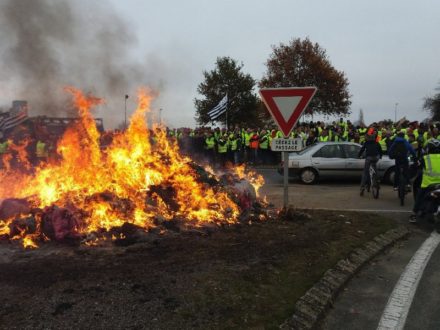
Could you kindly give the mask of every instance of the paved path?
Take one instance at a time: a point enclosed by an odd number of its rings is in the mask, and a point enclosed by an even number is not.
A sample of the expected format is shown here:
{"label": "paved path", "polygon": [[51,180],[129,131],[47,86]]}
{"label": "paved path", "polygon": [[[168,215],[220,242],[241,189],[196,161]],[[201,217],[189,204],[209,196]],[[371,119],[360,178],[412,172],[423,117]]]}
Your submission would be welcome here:
{"label": "paved path", "polygon": [[[440,295],[440,248],[436,245],[440,242],[440,237],[427,226],[416,226],[407,241],[400,242],[384,254],[376,258],[358,274],[354,277],[336,300],[320,327],[326,330],[349,329],[429,329],[440,329],[440,305],[438,299]],[[385,185],[381,188],[379,200],[375,200],[370,193],[363,197],[359,196],[359,183],[355,181],[339,180],[325,181],[315,185],[304,185],[292,180],[289,183],[289,204],[299,208],[310,208],[386,212],[394,215],[399,222],[405,225],[413,203],[412,194],[408,195],[405,206],[400,206],[397,197],[391,186]],[[272,169],[258,170],[266,178],[266,183],[261,190],[261,194],[267,196],[268,201],[281,208],[283,204],[283,190],[282,177]]]}
{"label": "paved path", "polygon": [[[366,193],[363,197],[359,196],[359,182],[354,181],[340,180],[325,181],[315,185],[305,185],[292,180],[289,183],[289,203],[295,207],[302,208],[336,209],[347,210],[389,211],[393,212],[406,213],[410,213],[413,203],[413,199],[412,194],[407,195],[406,205],[400,206],[397,194],[388,184],[381,187],[379,199],[375,200],[371,194]],[[283,177],[277,173],[275,169],[259,169],[259,172],[264,176],[266,183],[260,190],[261,195],[266,195],[269,201],[279,207],[283,207]]]}

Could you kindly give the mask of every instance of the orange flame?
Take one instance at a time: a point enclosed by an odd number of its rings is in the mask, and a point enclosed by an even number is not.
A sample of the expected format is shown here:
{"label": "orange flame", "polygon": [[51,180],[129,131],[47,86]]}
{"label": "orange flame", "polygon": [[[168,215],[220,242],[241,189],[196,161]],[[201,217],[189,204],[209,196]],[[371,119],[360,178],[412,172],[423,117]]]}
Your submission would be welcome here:
{"label": "orange flame", "polygon": [[240,179],[246,179],[254,188],[256,192],[257,197],[259,197],[259,192],[260,188],[264,185],[265,182],[263,176],[259,174],[252,170],[247,170],[245,165],[241,165],[239,166],[235,166],[234,168],[235,172]]}
{"label": "orange flame", "polygon": [[[161,127],[154,127],[155,143],[151,143],[151,138],[146,119],[153,96],[151,90],[143,89],[138,92],[138,107],[131,118],[129,127],[125,132],[115,135],[111,145],[104,150],[100,149],[100,135],[89,109],[103,103],[103,100],[90,95],[85,95],[73,87],[69,87],[65,90],[71,94],[79,114],[80,120],[75,126],[68,129],[58,143],[57,150],[62,159],[58,162],[51,162],[40,164],[33,174],[20,174],[9,168],[0,171],[0,179],[9,178],[8,188],[0,187],[0,199],[11,196],[30,199],[34,205],[41,208],[55,204],[60,207],[72,206],[84,212],[84,223],[79,230],[84,234],[103,229],[107,230],[128,222],[147,229],[154,226],[154,220],[157,214],[168,220],[175,218],[187,219],[199,225],[205,222],[236,222],[240,210],[227,194],[197,181],[197,176],[190,163],[190,159],[180,155],[177,144],[167,139],[165,130]],[[154,187],[167,187],[172,193],[177,205],[171,207],[165,197],[150,190]],[[7,231],[7,222],[0,222],[0,234]],[[34,241],[30,238],[22,241],[26,246],[33,247]]]}

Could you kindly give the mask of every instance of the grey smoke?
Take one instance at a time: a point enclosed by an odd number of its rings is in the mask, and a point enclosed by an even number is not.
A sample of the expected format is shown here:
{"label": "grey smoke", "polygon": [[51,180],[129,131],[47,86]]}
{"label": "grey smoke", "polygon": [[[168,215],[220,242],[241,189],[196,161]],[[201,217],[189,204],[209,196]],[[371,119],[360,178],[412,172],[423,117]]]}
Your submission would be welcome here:
{"label": "grey smoke", "polygon": [[0,67],[3,84],[12,84],[17,98],[28,99],[32,115],[62,116],[67,114],[66,95],[62,90],[63,86],[70,85],[105,98],[108,104],[103,111],[111,127],[123,119],[120,115],[124,94],[134,91],[135,87],[149,83],[146,69],[134,60],[131,51],[137,44],[135,36],[131,33],[129,24],[120,18],[107,3],[95,1],[41,0],[1,0],[0,5]]}

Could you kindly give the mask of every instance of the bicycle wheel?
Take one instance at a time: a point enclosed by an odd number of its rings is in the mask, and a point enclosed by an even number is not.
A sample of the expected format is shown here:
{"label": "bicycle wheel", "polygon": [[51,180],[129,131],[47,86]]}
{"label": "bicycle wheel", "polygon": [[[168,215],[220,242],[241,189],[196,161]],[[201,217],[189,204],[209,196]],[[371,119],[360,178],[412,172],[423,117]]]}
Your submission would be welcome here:
{"label": "bicycle wheel", "polygon": [[378,182],[376,181],[378,180],[374,180],[371,188],[372,190],[372,192],[374,199],[378,199],[379,195],[379,191],[380,187]]}
{"label": "bicycle wheel", "polygon": [[400,201],[400,205],[403,206],[404,206],[405,196],[406,191],[405,187],[406,186],[402,183],[403,179],[399,185],[398,190],[398,196]]}

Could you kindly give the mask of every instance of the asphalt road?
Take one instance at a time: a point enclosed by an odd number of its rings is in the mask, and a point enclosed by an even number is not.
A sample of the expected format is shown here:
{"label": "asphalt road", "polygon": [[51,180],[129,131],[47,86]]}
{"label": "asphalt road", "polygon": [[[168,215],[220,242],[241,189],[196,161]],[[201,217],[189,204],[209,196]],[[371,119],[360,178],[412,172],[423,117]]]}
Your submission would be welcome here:
{"label": "asphalt road", "polygon": [[[340,179],[326,180],[314,185],[305,185],[296,180],[289,180],[289,204],[298,208],[311,208],[330,209],[353,210],[378,211],[385,212],[390,211],[394,213],[401,213],[408,217],[413,204],[413,199],[412,194],[408,194],[405,205],[401,207],[397,196],[397,192],[393,191],[392,186],[385,184],[381,186],[379,198],[377,200],[373,198],[372,194],[366,192],[362,198],[359,194],[360,181],[356,181],[338,178]],[[275,171],[277,169],[258,169],[258,171],[265,179],[265,185],[260,189],[260,194],[267,197],[268,201],[279,207],[283,207],[283,177]]]}
{"label": "asphalt road", "polygon": [[[378,329],[379,322],[383,317],[391,295],[395,292],[395,288],[415,254],[430,236],[432,229],[429,225],[411,225],[412,233],[407,240],[400,242],[383,254],[374,259],[354,277],[339,296],[319,328],[328,330],[345,329]],[[359,196],[359,181],[337,179],[329,181],[325,181],[315,185],[304,185],[295,180],[289,180],[289,205],[300,208],[312,208],[346,210],[359,210],[391,213],[401,224],[408,224],[407,220],[413,203],[412,194],[408,195],[404,206],[400,206],[397,195],[389,185],[382,185],[378,201],[373,199],[372,195]],[[413,298],[408,305],[409,309],[403,328],[407,330],[412,329],[440,329],[440,305],[438,299],[440,292],[440,248],[436,247],[425,268],[421,270],[421,276]],[[261,195],[266,195],[267,199],[278,207],[283,207],[283,178],[273,169],[260,169],[257,171],[264,176],[266,183],[260,191]]]}

